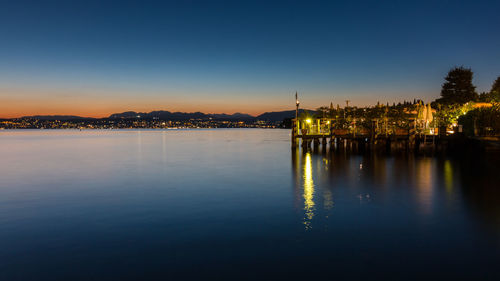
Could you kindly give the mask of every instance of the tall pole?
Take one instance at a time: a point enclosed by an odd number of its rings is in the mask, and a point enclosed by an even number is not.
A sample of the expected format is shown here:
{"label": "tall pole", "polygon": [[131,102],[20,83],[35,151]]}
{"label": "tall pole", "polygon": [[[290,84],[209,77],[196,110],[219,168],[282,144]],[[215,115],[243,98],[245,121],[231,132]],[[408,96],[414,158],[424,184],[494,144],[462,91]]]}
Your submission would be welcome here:
{"label": "tall pole", "polygon": [[295,94],[296,102],[296,110],[295,121],[296,125],[294,129],[295,130],[297,135],[299,134],[300,126],[298,119],[298,115],[299,105],[300,103],[298,99],[298,94],[296,90],[296,96]]}
{"label": "tall pole", "polygon": [[298,120],[298,114],[299,104],[298,95],[297,91],[295,95],[296,101],[296,113],[295,118],[297,122]]}

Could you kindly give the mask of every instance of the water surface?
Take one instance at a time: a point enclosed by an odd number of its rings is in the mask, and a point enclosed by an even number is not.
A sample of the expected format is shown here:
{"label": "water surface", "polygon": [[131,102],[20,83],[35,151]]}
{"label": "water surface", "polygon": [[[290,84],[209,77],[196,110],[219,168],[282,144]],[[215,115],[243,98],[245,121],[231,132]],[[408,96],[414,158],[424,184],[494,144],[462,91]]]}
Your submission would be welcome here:
{"label": "water surface", "polygon": [[233,129],[211,130],[163,130],[75,131],[74,130],[0,131],[0,280],[99,280],[262,279],[310,279],[333,280],[378,279],[388,280],[483,279],[498,280],[500,256],[500,215],[499,168],[496,162],[481,158],[464,161],[442,158],[373,155],[369,156],[335,154],[328,151],[306,152],[291,150],[289,130]]}

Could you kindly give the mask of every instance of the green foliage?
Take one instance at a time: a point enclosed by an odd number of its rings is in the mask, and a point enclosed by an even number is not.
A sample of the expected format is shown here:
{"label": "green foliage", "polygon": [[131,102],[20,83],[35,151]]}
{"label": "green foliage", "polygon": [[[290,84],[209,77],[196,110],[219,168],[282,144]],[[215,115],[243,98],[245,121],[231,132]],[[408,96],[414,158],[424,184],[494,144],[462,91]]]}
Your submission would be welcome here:
{"label": "green foliage", "polygon": [[491,101],[496,102],[500,102],[500,75],[494,82],[490,91],[490,97]]}
{"label": "green foliage", "polygon": [[436,112],[434,119],[438,126],[448,126],[458,122],[459,117],[464,115],[468,112],[473,109],[473,103],[468,103],[463,105],[457,104],[438,104]]}
{"label": "green foliage", "polygon": [[442,86],[441,94],[442,98],[437,101],[442,104],[463,104],[477,99],[478,96],[472,83],[473,73],[471,69],[467,69],[462,67],[456,67],[451,69],[448,74],[445,78],[446,82]]}
{"label": "green foliage", "polygon": [[358,128],[372,129],[373,121],[377,121],[380,125],[387,121],[389,127],[394,127],[408,129],[410,126],[409,118],[412,116],[411,112],[414,106],[410,105],[402,105],[402,104],[391,106],[382,106],[379,104],[378,106],[361,108],[351,107],[347,111],[345,121],[341,114],[337,120],[344,126],[355,123]]}
{"label": "green foliage", "polygon": [[480,108],[474,109],[459,117],[457,122],[462,125],[463,125],[464,133],[470,136],[474,135],[474,127],[478,136],[485,136],[500,135],[500,107],[498,104],[491,107],[485,108]]}
{"label": "green foliage", "polygon": [[[500,117],[499,113],[500,91],[500,76],[496,79],[490,92],[478,95],[472,82],[473,72],[469,69],[462,67],[456,67],[451,69],[446,77],[441,92],[441,98],[431,103],[434,110],[432,122],[424,124],[433,127],[447,127],[454,126],[460,121],[465,126],[464,130],[471,134],[470,128],[474,129],[474,122],[480,133],[485,135],[500,134]],[[391,105],[378,102],[376,106],[359,108],[353,106],[346,108],[334,107],[332,103],[327,107],[319,107],[313,117],[307,112],[300,115],[300,119],[315,118],[332,118],[332,126],[337,129],[349,129],[358,128],[371,129],[377,123],[377,127],[385,126],[388,131],[396,129],[410,129],[419,124],[416,120],[419,114],[422,120],[424,102],[420,99],[414,99],[413,102],[409,101]],[[494,107],[474,109],[475,101],[493,103]],[[471,120],[476,120],[471,124]]]}

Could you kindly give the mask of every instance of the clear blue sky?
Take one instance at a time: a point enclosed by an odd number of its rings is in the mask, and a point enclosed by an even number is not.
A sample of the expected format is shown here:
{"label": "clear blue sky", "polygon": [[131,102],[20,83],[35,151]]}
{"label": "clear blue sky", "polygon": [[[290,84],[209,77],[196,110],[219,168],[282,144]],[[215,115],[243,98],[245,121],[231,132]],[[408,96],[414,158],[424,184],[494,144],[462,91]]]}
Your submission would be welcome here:
{"label": "clear blue sky", "polygon": [[443,78],[451,66],[460,65],[472,68],[475,74],[474,82],[479,91],[487,91],[500,72],[500,1],[215,1],[27,1],[0,1],[0,117],[32,114],[76,114],[92,116],[103,116],[117,111],[132,110],[158,110],[221,112],[232,113],[237,111],[255,114],[267,111],[293,108],[293,92],[299,91],[303,107],[312,108],[332,102],[343,104],[345,99],[351,99],[353,104],[364,105],[378,101],[390,102],[419,97],[429,102],[438,97]]}

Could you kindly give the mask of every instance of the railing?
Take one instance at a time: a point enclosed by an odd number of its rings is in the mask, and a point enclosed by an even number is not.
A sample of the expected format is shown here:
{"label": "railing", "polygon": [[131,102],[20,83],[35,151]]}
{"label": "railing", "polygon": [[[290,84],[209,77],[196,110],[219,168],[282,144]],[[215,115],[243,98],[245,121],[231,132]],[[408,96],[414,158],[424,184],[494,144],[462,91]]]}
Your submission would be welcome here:
{"label": "railing", "polygon": [[390,136],[409,136],[415,131],[420,134],[428,134],[433,135],[438,131],[434,129],[428,129],[409,127],[411,128],[402,128],[396,125],[386,121],[382,123],[376,120],[371,121],[371,127],[367,127],[366,122],[362,123],[351,122],[347,124],[343,122],[343,125],[337,124],[334,119],[322,118],[318,119],[314,119],[299,119],[297,123],[294,119],[293,124],[294,128],[293,135],[298,136],[316,136],[321,135],[328,136],[332,135],[341,136],[349,135],[356,136],[379,136],[383,135]]}

